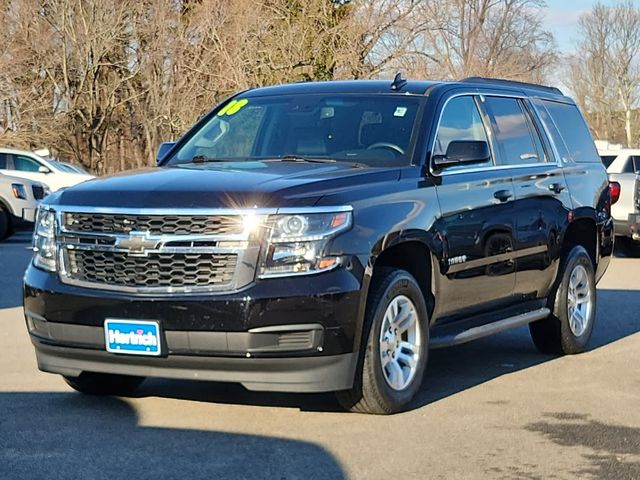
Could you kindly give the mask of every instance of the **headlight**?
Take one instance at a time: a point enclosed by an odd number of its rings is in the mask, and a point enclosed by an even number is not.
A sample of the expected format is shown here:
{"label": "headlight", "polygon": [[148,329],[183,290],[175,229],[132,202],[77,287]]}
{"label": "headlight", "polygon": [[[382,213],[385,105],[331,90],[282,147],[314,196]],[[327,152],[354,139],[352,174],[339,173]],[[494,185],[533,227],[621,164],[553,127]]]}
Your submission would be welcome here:
{"label": "headlight", "polygon": [[36,267],[49,271],[56,271],[56,253],[55,230],[55,214],[53,211],[40,208],[37,213],[33,241],[33,247],[34,253],[33,262]]}
{"label": "headlight", "polygon": [[26,200],[27,198],[26,189],[24,185],[22,184],[12,184],[12,191],[15,198],[20,199]]}
{"label": "headlight", "polygon": [[260,274],[262,278],[316,273],[332,269],[340,264],[340,257],[334,256],[327,256],[324,251],[328,240],[339,233],[349,229],[352,224],[352,212],[347,212],[297,214],[295,215],[271,215],[268,220],[270,227],[269,240],[262,256]]}

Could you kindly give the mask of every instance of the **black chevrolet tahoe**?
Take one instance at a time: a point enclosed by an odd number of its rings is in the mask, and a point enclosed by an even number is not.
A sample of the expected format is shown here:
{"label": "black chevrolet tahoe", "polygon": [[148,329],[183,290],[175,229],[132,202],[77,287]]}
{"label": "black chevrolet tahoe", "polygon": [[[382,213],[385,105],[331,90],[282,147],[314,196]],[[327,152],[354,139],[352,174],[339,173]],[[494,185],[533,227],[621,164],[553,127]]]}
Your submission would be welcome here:
{"label": "black chevrolet tahoe", "polygon": [[345,81],[291,84],[243,91],[216,107],[175,143],[161,145],[157,167],[99,178],[50,195],[39,210],[34,237],[34,258],[23,279],[26,323],[41,370],[62,375],[73,389],[89,394],[128,394],[147,376],[239,383],[251,391],[334,392],[348,410],[384,414],[405,409],[420,388],[430,349],[458,344],[528,323],[535,346],[543,353],[572,354],[585,350],[595,324],[597,283],[609,264],[613,246],[610,185],[587,126],[574,102],[552,87],[478,78],[454,82],[407,81],[398,76],[394,81]]}

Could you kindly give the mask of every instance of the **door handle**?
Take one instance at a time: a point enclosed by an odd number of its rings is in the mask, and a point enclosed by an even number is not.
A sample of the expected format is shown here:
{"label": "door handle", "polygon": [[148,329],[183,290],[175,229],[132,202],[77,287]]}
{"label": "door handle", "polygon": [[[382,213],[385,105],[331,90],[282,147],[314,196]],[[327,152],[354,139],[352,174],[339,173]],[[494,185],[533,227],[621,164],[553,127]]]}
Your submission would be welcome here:
{"label": "door handle", "polygon": [[553,192],[557,194],[561,193],[565,188],[565,186],[561,184],[557,183],[551,183],[553,184],[549,184],[548,189]]}
{"label": "door handle", "polygon": [[504,202],[506,201],[513,196],[513,193],[509,190],[501,190],[494,192],[494,198],[498,199],[499,201]]}

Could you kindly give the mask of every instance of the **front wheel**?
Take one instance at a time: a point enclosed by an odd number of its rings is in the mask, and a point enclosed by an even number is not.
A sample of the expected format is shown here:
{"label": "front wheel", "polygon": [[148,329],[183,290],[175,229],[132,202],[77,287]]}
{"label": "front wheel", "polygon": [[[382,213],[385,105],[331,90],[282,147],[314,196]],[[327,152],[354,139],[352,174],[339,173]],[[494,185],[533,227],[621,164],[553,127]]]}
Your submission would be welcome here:
{"label": "front wheel", "polygon": [[338,400],[345,409],[356,412],[378,414],[391,414],[402,410],[414,397],[420,388],[427,361],[429,334],[428,314],[425,300],[418,284],[408,272],[399,269],[381,268],[376,273],[372,282],[365,321],[365,326],[368,330],[364,339],[364,351],[360,360],[353,389],[337,393]]}
{"label": "front wheel", "polygon": [[565,259],[560,272],[561,276],[551,296],[549,305],[552,309],[552,315],[545,319],[531,323],[529,327],[534,344],[542,353],[557,354],[573,354],[585,351],[594,326],[596,313],[596,290],[594,268],[592,261],[586,250],[580,246],[574,246]]}
{"label": "front wheel", "polygon": [[143,381],[145,377],[89,372],[83,372],[77,377],[71,377],[65,376],[63,377],[66,383],[78,392],[91,395],[104,395],[127,396],[135,392],[135,391]]}
{"label": "front wheel", "polygon": [[0,206],[0,240],[4,240],[11,232],[11,220],[9,215],[7,211]]}

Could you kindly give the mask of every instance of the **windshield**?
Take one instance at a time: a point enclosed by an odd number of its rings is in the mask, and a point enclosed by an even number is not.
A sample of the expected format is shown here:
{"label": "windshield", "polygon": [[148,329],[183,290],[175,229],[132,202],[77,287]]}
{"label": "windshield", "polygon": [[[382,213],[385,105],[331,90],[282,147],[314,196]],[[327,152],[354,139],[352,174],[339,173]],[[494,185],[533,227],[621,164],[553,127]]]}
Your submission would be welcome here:
{"label": "windshield", "polygon": [[87,174],[89,173],[80,166],[67,163],[51,159],[53,158],[46,158],[47,161],[59,170],[64,172],[71,173],[78,173]]}
{"label": "windshield", "polygon": [[63,172],[69,172],[70,170],[64,165],[58,161],[52,159],[50,158],[45,159],[54,167]]}
{"label": "windshield", "polygon": [[410,148],[419,102],[419,98],[394,95],[328,95],[308,94],[247,98],[238,97],[226,104],[179,149],[166,163],[172,165],[197,161],[244,161],[290,159],[327,159],[365,164],[371,166],[386,166],[409,165]]}

